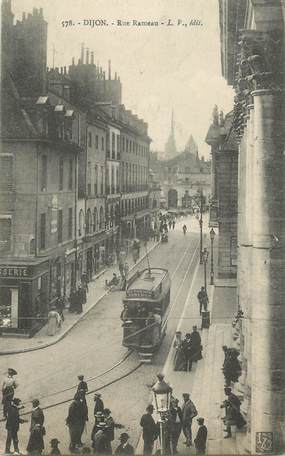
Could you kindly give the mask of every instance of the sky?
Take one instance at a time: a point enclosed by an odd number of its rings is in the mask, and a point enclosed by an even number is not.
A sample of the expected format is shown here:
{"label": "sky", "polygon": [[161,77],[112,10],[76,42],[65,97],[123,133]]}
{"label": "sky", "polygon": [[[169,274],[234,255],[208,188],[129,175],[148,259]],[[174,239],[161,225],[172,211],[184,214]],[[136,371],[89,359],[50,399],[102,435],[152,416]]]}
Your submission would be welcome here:
{"label": "sky", "polygon": [[[228,112],[233,108],[233,90],[226,83],[221,74],[218,5],[218,0],[26,0],[12,0],[12,8],[16,19],[21,19],[23,10],[27,13],[32,12],[33,7],[43,8],[44,17],[48,24],[48,67],[54,65],[60,67],[70,65],[73,57],[77,63],[80,53],[81,43],[94,52],[95,64],[98,60],[107,73],[108,59],[112,61],[112,72],[117,72],[121,79],[123,90],[123,104],[149,124],[149,134],[152,139],[151,150],[163,151],[169,134],[172,108],[174,112],[176,142],[178,149],[182,151],[191,133],[198,145],[199,154],[209,158],[209,147],[204,140],[211,121],[213,108],[216,103],[219,109]],[[164,24],[158,27],[118,26],[116,21],[157,21]],[[84,26],[83,21],[89,19],[104,19],[109,26],[94,27]],[[61,22],[70,20],[76,25],[69,27],[63,27]],[[200,21],[201,25],[188,25],[192,20]],[[169,19],[175,25],[167,26]]]}

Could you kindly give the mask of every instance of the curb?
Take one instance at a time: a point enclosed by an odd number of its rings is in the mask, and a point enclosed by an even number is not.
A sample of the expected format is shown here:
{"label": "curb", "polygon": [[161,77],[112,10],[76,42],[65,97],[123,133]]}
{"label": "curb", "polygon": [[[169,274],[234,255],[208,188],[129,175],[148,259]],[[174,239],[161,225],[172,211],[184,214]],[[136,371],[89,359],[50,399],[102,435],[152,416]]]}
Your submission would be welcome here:
{"label": "curb", "polygon": [[[54,345],[63,339],[90,311],[107,295],[108,291],[106,291],[98,298],[99,299],[84,312],[80,316],[76,321],[74,321],[72,325],[59,335],[56,339],[38,346],[20,349],[10,350],[0,350],[0,356],[10,355],[30,352],[46,348],[50,346]],[[139,261],[128,270],[131,271],[138,265],[146,258],[147,254],[145,253],[139,260]],[[98,278],[109,270],[104,268],[94,279]],[[148,254],[161,243],[158,242],[152,246],[150,250],[148,250]]]}

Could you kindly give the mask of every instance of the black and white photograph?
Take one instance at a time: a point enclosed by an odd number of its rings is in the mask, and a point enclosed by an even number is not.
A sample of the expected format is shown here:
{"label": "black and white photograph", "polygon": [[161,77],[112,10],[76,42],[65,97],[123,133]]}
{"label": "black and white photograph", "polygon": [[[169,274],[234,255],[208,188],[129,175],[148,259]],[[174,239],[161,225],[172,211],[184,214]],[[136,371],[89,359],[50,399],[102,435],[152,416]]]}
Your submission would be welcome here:
{"label": "black and white photograph", "polygon": [[115,455],[164,456],[285,454],[285,51],[285,0],[1,0],[0,235],[0,455]]}

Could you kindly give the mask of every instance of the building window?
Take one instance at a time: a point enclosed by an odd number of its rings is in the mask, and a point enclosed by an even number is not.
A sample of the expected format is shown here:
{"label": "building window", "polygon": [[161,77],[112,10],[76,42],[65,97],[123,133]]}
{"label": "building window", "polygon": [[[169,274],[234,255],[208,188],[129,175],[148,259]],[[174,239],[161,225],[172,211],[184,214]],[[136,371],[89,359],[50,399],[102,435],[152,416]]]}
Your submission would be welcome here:
{"label": "building window", "polygon": [[104,212],[103,207],[100,207],[99,220],[99,229],[102,229],[104,226]]}
{"label": "building window", "polygon": [[101,194],[104,194],[104,168],[105,167],[101,166]]}
{"label": "building window", "polygon": [[115,136],[117,137],[117,151],[119,154],[120,150],[120,135]]}
{"label": "building window", "polygon": [[97,213],[97,208],[94,208],[93,211],[93,230],[94,232],[97,231],[97,226],[98,222],[97,218],[98,220]]}
{"label": "building window", "polygon": [[104,142],[105,144],[104,138],[102,135],[101,142],[101,148],[103,152],[104,150],[105,146]]}
{"label": "building window", "polygon": [[95,197],[98,193],[98,166],[96,165],[95,164],[94,180],[94,191]]}
{"label": "building window", "polygon": [[112,133],[112,157],[114,160],[115,156],[115,135],[116,134]]}
{"label": "building window", "polygon": [[88,146],[91,147],[92,145],[92,133],[90,132],[88,132]]}
{"label": "building window", "polygon": [[41,163],[42,167],[41,172],[41,191],[46,191],[47,189],[47,156],[45,155],[43,155],[41,159]]}
{"label": "building window", "polygon": [[129,152],[129,141],[130,140],[126,139],[126,152]]}
{"label": "building window", "polygon": [[86,219],[86,234],[90,234],[91,232],[92,221],[91,210],[89,209],[87,210]]}
{"label": "building window", "polygon": [[61,243],[63,238],[62,234],[63,228],[63,212],[62,210],[58,210],[58,243]]}
{"label": "building window", "polygon": [[42,250],[46,248],[46,214],[44,213],[40,215],[40,249]]}
{"label": "building window", "polygon": [[126,151],[125,150],[125,138],[126,137],[122,136],[122,152]]}
{"label": "building window", "polygon": [[78,235],[81,236],[83,235],[84,223],[84,214],[82,208],[79,213],[79,226]]}
{"label": "building window", "polygon": [[62,157],[59,160],[59,190],[63,190],[63,185],[64,169],[64,161]]}
{"label": "building window", "polygon": [[68,238],[70,239],[72,238],[73,222],[73,209],[71,208],[69,208],[68,213]]}
{"label": "building window", "polygon": [[87,193],[89,197],[91,194],[91,162],[88,162],[87,169]]}
{"label": "building window", "polygon": [[70,159],[69,162],[69,173],[68,186],[69,190],[72,190],[73,186],[73,159]]}
{"label": "building window", "polygon": [[95,137],[95,146],[97,150],[99,147],[99,138],[97,134]]}

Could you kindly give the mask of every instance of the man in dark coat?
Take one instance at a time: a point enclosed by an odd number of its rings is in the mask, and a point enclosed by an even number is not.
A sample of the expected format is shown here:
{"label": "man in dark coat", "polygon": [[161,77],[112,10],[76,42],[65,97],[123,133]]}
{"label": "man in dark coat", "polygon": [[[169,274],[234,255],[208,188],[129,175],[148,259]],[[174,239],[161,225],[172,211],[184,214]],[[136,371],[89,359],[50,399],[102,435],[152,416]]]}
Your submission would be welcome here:
{"label": "man in dark coat", "polygon": [[202,309],[203,307],[204,311],[207,311],[208,303],[208,296],[206,291],[204,287],[203,285],[197,295],[197,298],[199,302],[200,308],[200,316],[202,313]]}
{"label": "man in dark coat", "polygon": [[94,398],[94,417],[97,413],[98,412],[103,412],[104,408],[104,404],[102,399],[101,398],[101,394],[99,393],[95,393]]}
{"label": "man in dark coat", "polygon": [[193,331],[191,334],[190,339],[191,353],[192,361],[195,362],[202,359],[201,350],[202,352],[201,337],[198,331],[197,330],[197,326],[193,326]]}
{"label": "man in dark coat", "polygon": [[77,293],[75,288],[72,288],[70,295],[70,301],[69,312],[76,312],[77,304]]}
{"label": "man in dark coat", "polygon": [[79,375],[78,377],[79,383],[77,388],[77,392],[82,391],[85,395],[88,391],[88,386],[86,382],[84,380],[84,375]]}
{"label": "man in dark coat", "polygon": [[21,419],[19,415],[19,408],[21,400],[17,398],[14,398],[11,403],[7,411],[7,417],[6,426],[7,434],[5,451],[6,455],[11,453],[10,449],[12,440],[13,442],[14,452],[19,453],[18,438],[18,434],[20,423],[26,422],[26,420]]}
{"label": "man in dark coat", "polygon": [[84,291],[81,285],[79,285],[79,287],[76,293],[76,312],[77,314],[81,314],[83,312],[84,296]]}
{"label": "man in dark coat", "polygon": [[107,444],[109,448],[110,452],[110,455],[112,452],[111,443],[114,439],[115,435],[114,430],[115,428],[115,424],[113,419],[111,415],[111,411],[107,408],[103,410],[104,421],[106,425],[105,434],[107,438],[108,442]]}
{"label": "man in dark coat", "polygon": [[204,424],[204,418],[198,418],[197,421],[199,425],[199,426],[196,437],[194,440],[196,450],[196,454],[205,454],[206,450],[207,432],[207,428]]}
{"label": "man in dark coat", "polygon": [[81,437],[84,427],[86,419],[84,408],[81,401],[79,393],[76,393],[73,401],[70,406],[68,411],[68,415],[66,419],[66,424],[68,425],[70,434],[70,443],[69,448],[72,453],[77,452],[77,446],[81,446]]}
{"label": "man in dark coat", "polygon": [[44,448],[44,442],[43,437],[45,433],[44,427],[40,424],[35,424],[31,431],[29,441],[27,447],[27,451],[29,455],[34,456],[40,456]]}
{"label": "man in dark coat", "polygon": [[143,454],[144,456],[148,456],[152,455],[152,454],[154,443],[158,435],[157,426],[152,416],[154,409],[153,405],[149,404],[146,409],[147,414],[146,412],[142,417],[140,423],[143,429],[143,435],[144,445]]}
{"label": "man in dark coat", "polygon": [[231,388],[225,387],[224,391],[227,397],[227,398],[224,402],[221,407],[225,408],[226,416],[225,418],[226,430],[227,433],[224,438],[232,438],[231,427],[232,425],[236,425],[238,429],[240,429],[247,424],[243,417],[240,411],[240,407],[241,403],[239,399],[236,395],[232,393]]}
{"label": "man in dark coat", "polygon": [[182,415],[182,411],[178,404],[180,400],[176,399],[173,399],[170,404],[169,414],[170,428],[170,450],[172,455],[178,454],[177,453],[177,446],[180,434],[181,434],[182,426],[182,421],[183,417]]}
{"label": "man in dark coat", "polygon": [[120,444],[115,451],[115,454],[118,455],[127,455],[131,456],[134,455],[134,450],[133,446],[128,443],[129,437],[130,436],[126,433],[122,433],[120,437]]}
{"label": "man in dark coat", "polygon": [[185,361],[184,368],[185,371],[191,371],[192,367],[192,354],[191,339],[191,335],[192,334],[188,333],[185,335],[185,339],[182,342],[182,348],[183,356]]}
{"label": "man in dark coat", "polygon": [[186,443],[185,441],[186,446],[191,446],[192,444],[192,421],[195,416],[197,416],[197,410],[194,404],[190,399],[190,394],[186,393],[183,394],[184,403],[182,407],[182,426],[183,432],[186,438]]}

